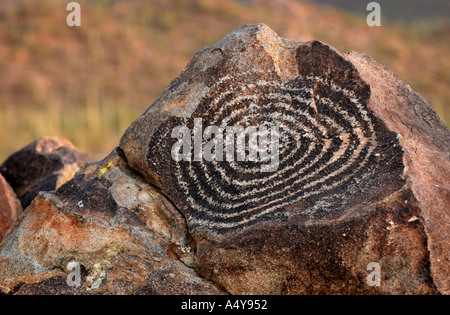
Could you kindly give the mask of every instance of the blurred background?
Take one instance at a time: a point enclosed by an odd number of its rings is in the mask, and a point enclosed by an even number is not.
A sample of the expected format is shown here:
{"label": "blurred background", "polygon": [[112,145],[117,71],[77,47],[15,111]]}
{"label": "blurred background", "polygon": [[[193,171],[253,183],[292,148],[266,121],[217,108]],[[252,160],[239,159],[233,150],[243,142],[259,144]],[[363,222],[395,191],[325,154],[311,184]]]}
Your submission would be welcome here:
{"label": "blurred background", "polygon": [[58,135],[66,137],[96,160],[106,155],[115,147],[126,128],[136,118],[153,102],[184,67],[194,53],[205,46],[213,44],[232,31],[248,23],[265,23],[281,36],[302,41],[321,40],[344,52],[351,50],[363,52],[389,67],[416,91],[422,94],[449,127],[450,123],[450,0],[381,0],[381,27],[369,27],[366,23],[368,1],[354,0],[155,0],[148,1],[132,0],[80,0],[82,26],[69,28],[66,23],[68,0],[0,0],[0,164],[12,153],[38,138],[49,135]]}

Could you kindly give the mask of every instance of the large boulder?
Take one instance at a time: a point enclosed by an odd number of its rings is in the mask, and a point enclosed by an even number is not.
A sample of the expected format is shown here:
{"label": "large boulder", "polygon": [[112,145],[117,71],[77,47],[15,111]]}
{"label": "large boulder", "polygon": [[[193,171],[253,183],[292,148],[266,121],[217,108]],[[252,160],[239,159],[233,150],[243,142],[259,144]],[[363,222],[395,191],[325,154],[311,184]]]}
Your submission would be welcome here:
{"label": "large boulder", "polygon": [[[0,290],[6,293],[141,294],[193,294],[430,294],[449,293],[449,173],[450,132],[421,96],[414,92],[388,69],[361,53],[344,54],[318,41],[304,43],[280,38],[264,24],[244,26],[219,42],[196,53],[189,64],[156,101],[128,128],[115,151],[102,161],[88,164],[54,193],[40,193],[0,245]],[[71,263],[80,266],[81,286],[69,286]]]}
{"label": "large boulder", "polygon": [[[246,25],[219,42],[196,53],[189,64],[156,101],[127,130],[120,143],[130,166],[159,188],[184,216],[197,248],[194,267],[204,277],[224,287],[229,293],[412,293],[416,294],[449,293],[449,256],[450,228],[449,169],[450,135],[447,128],[422,97],[414,92],[388,69],[361,53],[343,54],[326,44],[316,41],[304,43],[281,38],[265,25]],[[225,152],[215,151],[224,160],[207,158],[215,139],[221,144],[230,126],[279,128],[279,159],[251,160],[248,145],[241,162],[236,151],[230,161]],[[381,285],[368,286],[366,279],[372,266],[378,266],[381,273]],[[206,130],[210,126],[218,126],[223,139]],[[272,170],[264,167],[275,165]]]}
{"label": "large boulder", "polygon": [[77,148],[68,140],[62,137],[57,137],[49,136],[38,139],[10,156],[0,167],[0,172],[9,183],[16,193],[21,202],[23,208],[25,209],[37,195],[41,191],[53,191],[72,178],[82,165],[90,161],[89,156]]}

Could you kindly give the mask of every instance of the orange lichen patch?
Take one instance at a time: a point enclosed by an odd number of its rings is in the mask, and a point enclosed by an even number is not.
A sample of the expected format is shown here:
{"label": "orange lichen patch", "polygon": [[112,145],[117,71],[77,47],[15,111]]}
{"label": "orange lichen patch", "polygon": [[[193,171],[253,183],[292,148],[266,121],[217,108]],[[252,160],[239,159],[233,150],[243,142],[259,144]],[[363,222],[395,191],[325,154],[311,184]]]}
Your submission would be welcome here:
{"label": "orange lichen patch", "polygon": [[99,226],[94,227],[94,223],[89,222],[80,216],[68,212],[58,207],[53,200],[42,194],[37,197],[28,210],[30,212],[21,225],[19,236],[20,246],[27,255],[34,255],[39,261],[48,263],[57,257],[69,252],[77,252],[81,249],[87,252],[95,252],[100,250],[113,241],[125,240],[129,238],[126,234]]}
{"label": "orange lichen patch", "polygon": [[52,200],[39,196],[33,203],[29,210],[33,212],[21,224],[27,226],[26,230],[21,230],[23,234],[20,235],[21,247],[29,249],[39,256],[52,256],[59,251],[74,250],[79,246],[88,242],[89,238],[88,231],[85,227],[85,222],[79,217],[62,211],[56,207]]}

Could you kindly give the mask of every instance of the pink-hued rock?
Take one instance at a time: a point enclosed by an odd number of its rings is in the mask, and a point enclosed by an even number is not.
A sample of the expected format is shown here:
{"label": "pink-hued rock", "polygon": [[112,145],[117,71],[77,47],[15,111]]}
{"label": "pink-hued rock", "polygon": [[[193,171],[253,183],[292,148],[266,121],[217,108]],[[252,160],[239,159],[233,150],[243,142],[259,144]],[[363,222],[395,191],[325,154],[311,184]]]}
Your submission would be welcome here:
{"label": "pink-hued rock", "polygon": [[[316,41],[304,43],[280,38],[265,25],[248,25],[227,36],[219,42],[196,53],[190,63],[148,110],[129,127],[120,143],[130,166],[159,188],[184,216],[190,233],[197,244],[195,267],[200,274],[225,288],[229,293],[322,294],[347,293],[370,294],[420,294],[449,293],[449,169],[449,131],[423,98],[408,87],[388,69],[362,54],[355,53],[343,54],[328,45]],[[239,126],[278,125],[285,134],[280,140],[279,168],[272,174],[259,172],[262,163],[214,161],[174,161],[171,149],[179,139],[170,135],[176,126],[183,125],[194,131],[196,119],[202,119],[202,126]],[[381,286],[369,286],[366,280],[370,263],[379,264],[381,271]]]}
{"label": "pink-hued rock", "polygon": [[420,94],[413,91],[410,86],[405,84],[388,68],[379,64],[367,55],[355,52],[350,52],[347,57],[355,65],[363,79],[370,83],[372,96],[368,104],[369,108],[385,123],[388,128],[398,133],[399,143],[404,152],[403,161],[405,166],[404,175],[407,185],[417,200],[421,210],[420,217],[426,236],[427,249],[429,253],[430,267],[433,281],[441,293],[450,295],[450,283],[449,279],[450,269],[450,134],[449,130]]}
{"label": "pink-hued rock", "polygon": [[[200,274],[225,288],[229,293],[322,294],[347,293],[370,294],[420,294],[449,293],[449,172],[450,132],[422,97],[414,92],[388,69],[360,53],[344,54],[317,40],[305,43],[283,39],[262,24],[246,26],[230,34],[219,42],[196,53],[189,64],[147,111],[128,128],[120,143],[130,166],[159,188],[184,216],[190,233],[198,245],[194,267]],[[194,131],[196,119],[201,119],[203,129],[209,126],[278,126],[281,130],[279,168],[273,173],[260,172],[261,163],[196,160],[178,162],[173,159],[171,150],[179,139],[171,136],[175,127],[183,125]],[[381,271],[381,286],[369,286],[366,280],[370,263],[379,264]]]}
{"label": "pink-hued rock", "polygon": [[16,197],[14,192],[6,181],[0,173],[0,240],[1,240],[9,228],[16,220],[21,213],[22,212],[22,208],[19,201]]}
{"label": "pink-hued rock", "polygon": [[[177,227],[176,220],[164,205],[164,201],[157,190],[128,168],[119,151],[116,150],[101,162],[88,164],[72,179],[54,193],[40,193],[28,208],[15,229],[4,240],[0,245],[0,290],[5,293],[28,294],[220,294],[224,292],[207,280],[200,278],[194,270],[188,266],[193,260],[189,241],[185,240],[183,244],[171,242],[175,235],[181,227]],[[80,265],[81,286],[68,286],[67,281],[72,270],[68,269],[70,261]]]}

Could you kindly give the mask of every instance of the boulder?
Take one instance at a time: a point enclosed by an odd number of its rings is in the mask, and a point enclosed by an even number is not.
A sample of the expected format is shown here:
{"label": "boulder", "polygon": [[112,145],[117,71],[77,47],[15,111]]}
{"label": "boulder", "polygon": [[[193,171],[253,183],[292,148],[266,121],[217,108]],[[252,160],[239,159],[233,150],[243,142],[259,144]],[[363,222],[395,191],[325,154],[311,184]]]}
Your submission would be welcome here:
{"label": "boulder", "polygon": [[[40,193],[0,245],[0,290],[5,293],[55,294],[222,294],[449,294],[449,173],[450,132],[424,99],[383,66],[361,53],[342,53],[320,41],[300,42],[281,38],[265,25],[257,23],[234,31],[219,42],[196,53],[188,65],[163,93],[126,131],[118,148],[102,161],[87,164],[70,180],[53,193]],[[80,286],[69,285],[73,266],[79,266]]]}
{"label": "boulder", "polygon": [[10,226],[15,222],[22,211],[21,205],[14,192],[1,174],[0,175],[0,241],[6,233]]}
{"label": "boulder", "polygon": [[[281,38],[264,24],[246,26],[230,34],[219,42],[196,53],[188,65],[155,102],[126,131],[120,143],[131,168],[143,175],[147,181],[157,186],[184,216],[191,236],[196,242],[195,268],[201,275],[235,294],[323,294],[346,293],[371,294],[422,294],[449,293],[449,258],[450,228],[449,170],[450,132],[421,96],[414,92],[388,69],[364,54],[352,52],[344,54],[321,42],[298,42]],[[237,145],[231,160],[215,146],[216,159],[207,156],[215,142],[222,144],[229,126],[279,128],[278,160],[251,160],[250,132],[246,137],[243,154],[239,161]],[[381,285],[367,285],[373,265],[379,269]],[[219,138],[211,130],[223,133]],[[263,168],[275,165],[272,171]]]}
{"label": "boulder", "polygon": [[222,290],[207,280],[199,277],[192,267],[193,251],[188,238],[181,243],[172,240],[183,233],[183,225],[178,226],[178,214],[167,210],[165,205],[170,203],[159,194],[157,189],[146,182],[128,167],[119,148],[102,161],[85,165],[73,179],[61,186],[56,193],[41,192],[28,208],[25,215],[20,218],[17,228],[7,235],[0,247],[0,288],[4,293],[27,294],[222,294]]}
{"label": "boulder", "polygon": [[48,136],[37,140],[11,155],[0,167],[0,172],[13,188],[23,207],[25,209],[37,195],[41,191],[52,191],[58,188],[72,177],[80,167],[90,160],[88,155],[75,147],[69,140],[61,137],[54,137]]}

